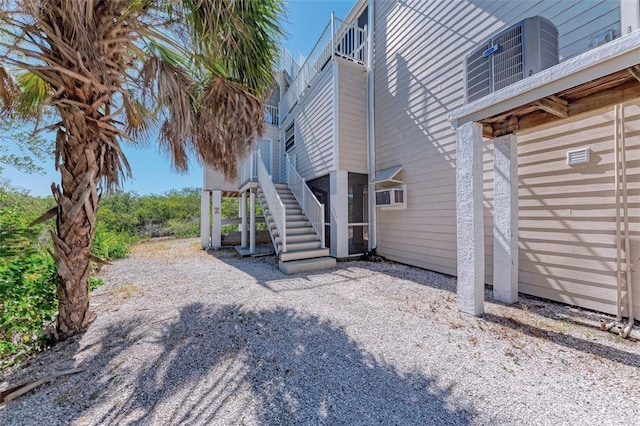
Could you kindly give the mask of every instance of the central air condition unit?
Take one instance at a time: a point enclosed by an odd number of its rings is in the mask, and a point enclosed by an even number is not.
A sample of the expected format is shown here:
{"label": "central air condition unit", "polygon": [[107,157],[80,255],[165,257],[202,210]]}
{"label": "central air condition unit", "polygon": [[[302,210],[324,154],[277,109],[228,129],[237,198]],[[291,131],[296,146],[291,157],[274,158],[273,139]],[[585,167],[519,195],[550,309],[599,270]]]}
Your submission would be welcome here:
{"label": "central air condition unit", "polygon": [[393,208],[397,209],[406,208],[406,185],[383,189],[375,191],[375,199],[376,207],[389,208]]}
{"label": "central air condition unit", "polygon": [[466,90],[466,101],[471,102],[557,64],[559,60],[558,39],[558,32],[555,26],[547,19],[537,16],[525,19],[493,36],[470,52],[465,60]]}

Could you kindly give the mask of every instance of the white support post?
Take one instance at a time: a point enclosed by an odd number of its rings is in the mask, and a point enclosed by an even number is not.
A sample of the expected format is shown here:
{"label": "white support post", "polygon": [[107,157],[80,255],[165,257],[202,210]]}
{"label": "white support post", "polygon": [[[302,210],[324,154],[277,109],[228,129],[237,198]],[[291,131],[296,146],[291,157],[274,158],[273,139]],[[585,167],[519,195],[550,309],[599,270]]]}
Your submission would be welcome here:
{"label": "white support post", "polygon": [[221,203],[222,195],[220,190],[212,190],[212,222],[213,224],[211,236],[211,242],[212,247],[217,249],[222,247],[221,236]]}
{"label": "white support post", "polygon": [[256,246],[255,238],[256,234],[255,225],[255,189],[251,188],[250,191],[250,249],[250,254],[255,254],[255,244]]}
{"label": "white support post", "polygon": [[482,128],[480,123],[471,122],[460,126],[457,130],[457,144],[456,149],[457,163],[456,167],[457,191],[457,283],[458,309],[463,312],[475,315],[481,315],[484,311],[484,240],[483,217],[483,173]]}
{"label": "white support post", "polygon": [[247,208],[246,210],[247,202],[247,198],[246,191],[243,191],[240,202],[241,229],[241,247],[246,248],[247,246]]}
{"label": "white support post", "polygon": [[505,303],[515,303],[518,299],[518,180],[517,153],[517,137],[511,134],[494,139],[494,146],[494,267],[493,278],[494,298]]}
{"label": "white support post", "polygon": [[330,252],[331,256],[339,258],[348,256],[348,171],[335,171],[330,173],[330,218],[331,228]]}
{"label": "white support post", "polygon": [[211,239],[211,219],[210,215],[211,209],[211,192],[207,190],[203,190],[201,194],[201,246],[204,250],[210,247]]}

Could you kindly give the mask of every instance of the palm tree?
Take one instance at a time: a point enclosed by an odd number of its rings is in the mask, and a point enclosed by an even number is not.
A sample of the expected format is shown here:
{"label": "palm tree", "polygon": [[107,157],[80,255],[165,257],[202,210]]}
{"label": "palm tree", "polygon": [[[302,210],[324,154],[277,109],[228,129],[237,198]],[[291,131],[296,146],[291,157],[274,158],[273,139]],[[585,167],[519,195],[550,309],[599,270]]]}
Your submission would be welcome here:
{"label": "palm tree", "polygon": [[272,81],[272,74],[277,56],[277,40],[281,35],[279,23],[283,8],[281,0],[0,0],[0,101],[5,114],[36,115],[46,107],[54,111],[57,122],[47,128],[55,131],[55,166],[60,172],[62,182],[51,187],[55,200],[56,231],[53,236],[54,252],[59,278],[57,291],[59,300],[58,327],[59,338],[64,339],[84,329],[90,319],[88,282],[96,216],[101,193],[119,188],[123,178],[130,176],[130,168],[119,144],[122,140],[135,142],[147,137],[150,131],[157,129],[160,146],[171,156],[173,167],[186,172],[190,153],[203,163],[220,170],[232,178],[236,173],[237,159],[246,154],[256,137],[263,132],[263,101]]}

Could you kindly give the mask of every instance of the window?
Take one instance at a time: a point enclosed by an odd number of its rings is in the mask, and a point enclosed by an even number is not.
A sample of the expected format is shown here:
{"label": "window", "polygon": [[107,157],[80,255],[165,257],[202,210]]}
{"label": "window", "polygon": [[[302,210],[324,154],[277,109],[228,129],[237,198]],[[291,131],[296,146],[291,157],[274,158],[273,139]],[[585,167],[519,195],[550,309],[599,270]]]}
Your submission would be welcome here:
{"label": "window", "polygon": [[293,122],[286,128],[284,136],[285,144],[285,152],[288,152],[294,147],[295,143],[295,131],[294,122]]}

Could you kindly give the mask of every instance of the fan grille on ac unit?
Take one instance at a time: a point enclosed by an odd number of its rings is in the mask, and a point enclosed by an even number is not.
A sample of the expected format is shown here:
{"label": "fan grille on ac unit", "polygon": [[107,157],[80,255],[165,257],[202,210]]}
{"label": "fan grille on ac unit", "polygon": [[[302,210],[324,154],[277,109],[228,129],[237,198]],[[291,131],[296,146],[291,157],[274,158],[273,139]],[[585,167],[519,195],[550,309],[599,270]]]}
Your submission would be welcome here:
{"label": "fan grille on ac unit", "polygon": [[501,47],[493,56],[494,66],[494,77],[493,75],[494,91],[498,90],[516,82],[523,78],[523,70],[524,66],[523,59],[523,51],[522,26],[518,26],[508,31],[504,32],[493,39],[495,44]]}
{"label": "fan grille on ac unit", "polygon": [[483,56],[483,53],[491,46],[487,43],[482,45],[468,56],[466,60],[467,80],[467,97],[469,101],[478,99],[491,93],[490,56]]}
{"label": "fan grille on ac unit", "polygon": [[554,25],[549,21],[541,17],[534,17],[524,19],[490,38],[485,42],[475,47],[467,56],[465,60],[466,86],[466,101],[471,102],[519,81],[533,74],[555,65],[559,62],[558,47],[558,32]]}

